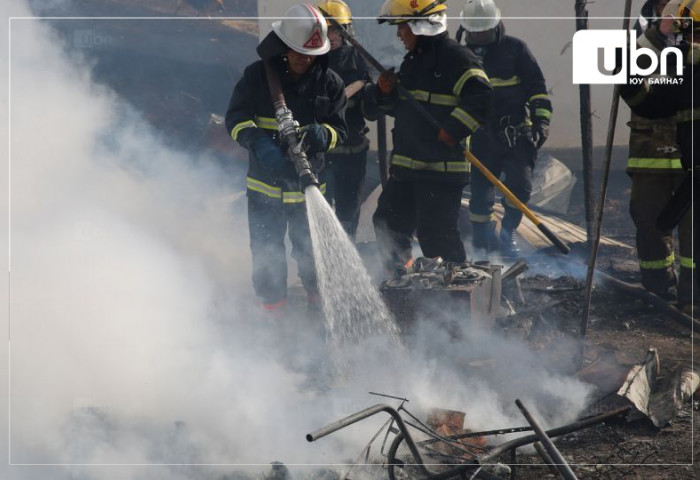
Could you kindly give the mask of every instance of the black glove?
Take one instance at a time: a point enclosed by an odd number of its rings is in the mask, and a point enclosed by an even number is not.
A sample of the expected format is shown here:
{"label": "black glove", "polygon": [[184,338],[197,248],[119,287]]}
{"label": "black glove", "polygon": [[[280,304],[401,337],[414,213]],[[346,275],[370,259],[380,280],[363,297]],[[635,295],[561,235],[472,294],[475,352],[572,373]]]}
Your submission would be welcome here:
{"label": "black glove", "polygon": [[250,151],[255,157],[261,166],[267,170],[273,171],[282,169],[287,161],[281,149],[268,134],[263,134],[249,143],[248,147]]}
{"label": "black glove", "polygon": [[549,124],[544,122],[539,122],[537,121],[533,123],[531,130],[533,141],[537,149],[541,148],[547,139],[549,135]]}
{"label": "black glove", "polygon": [[328,130],[323,126],[319,124],[311,124],[302,128],[300,133],[305,136],[304,144],[308,146],[307,154],[312,155],[322,152],[325,152],[328,144]]}

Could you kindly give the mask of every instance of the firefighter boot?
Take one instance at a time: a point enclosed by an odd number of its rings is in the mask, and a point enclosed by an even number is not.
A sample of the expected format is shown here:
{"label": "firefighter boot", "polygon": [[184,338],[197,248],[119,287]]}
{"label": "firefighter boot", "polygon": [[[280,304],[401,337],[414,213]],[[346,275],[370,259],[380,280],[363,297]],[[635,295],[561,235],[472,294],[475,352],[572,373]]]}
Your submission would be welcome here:
{"label": "firefighter boot", "polygon": [[499,243],[495,233],[496,224],[494,222],[482,223],[473,222],[472,227],[472,234],[473,232],[472,242],[474,249],[480,249],[488,251],[492,251],[499,248]]}
{"label": "firefighter boot", "polygon": [[273,322],[281,319],[285,317],[288,312],[288,305],[286,297],[280,301],[276,302],[269,302],[261,303],[260,307],[262,311],[262,319]]}
{"label": "firefighter boot", "polygon": [[499,236],[500,244],[500,249],[503,256],[508,257],[515,257],[519,254],[520,250],[517,243],[517,235],[515,229],[506,228],[502,228]]}

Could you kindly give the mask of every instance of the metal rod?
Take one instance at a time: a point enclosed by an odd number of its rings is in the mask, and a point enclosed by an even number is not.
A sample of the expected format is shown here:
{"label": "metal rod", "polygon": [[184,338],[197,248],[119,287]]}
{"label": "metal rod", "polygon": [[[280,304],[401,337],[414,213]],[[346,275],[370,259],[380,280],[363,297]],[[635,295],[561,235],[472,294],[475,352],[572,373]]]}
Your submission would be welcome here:
{"label": "metal rod", "polygon": [[[479,469],[481,466],[478,462],[465,464],[459,466],[439,473],[433,472],[427,468],[422,456],[410,434],[403,420],[398,411],[386,404],[378,404],[351,415],[306,435],[307,441],[312,442],[317,440],[348,426],[381,412],[386,412],[392,416],[402,434],[415,461],[415,465],[421,472],[432,480],[446,480],[462,473]],[[479,470],[474,473],[475,477],[485,480],[501,480],[495,476]]]}
{"label": "metal rod", "polygon": [[404,403],[408,403],[409,401],[408,399],[404,397],[400,397],[382,393],[374,392],[369,391],[368,394],[382,397],[394,399],[402,401],[402,405]]}
{"label": "metal rod", "polygon": [[554,464],[554,462],[549,455],[546,450],[542,445],[541,442],[537,442],[533,445],[535,449],[548,467],[551,473],[557,478],[561,478],[561,475]]}
{"label": "metal rod", "polygon": [[324,427],[311,433],[306,435],[307,442],[313,442],[336,431],[381,412],[389,413],[395,421],[398,427],[405,436],[405,440],[409,449],[414,457],[417,465],[424,474],[432,476],[434,474],[425,467],[425,463],[403,420],[398,412],[390,406],[385,404],[377,404]]}
{"label": "metal rod", "polygon": [[[546,431],[547,435],[552,438],[572,433],[621,415],[628,413],[631,407],[627,406],[608,411],[602,414],[578,421],[571,424],[551,429]],[[479,460],[483,463],[489,461],[506,452],[538,441],[537,435],[528,435],[510,441],[500,445],[491,450],[488,455]]]}
{"label": "metal rod", "polygon": [[[475,432],[468,432],[445,437],[445,439],[452,441],[468,438],[473,438],[483,436],[494,436],[533,431],[532,427],[518,427]],[[435,443],[439,441],[438,439],[422,440],[420,445]]]}
{"label": "metal rod", "polygon": [[577,480],[577,477],[560,452],[537,421],[526,408],[519,399],[516,399],[515,403],[531,426],[532,426],[535,431],[537,436],[551,458],[554,462],[553,464],[565,479],[566,480]]}
{"label": "metal rod", "polygon": [[[590,254],[586,279],[586,288],[585,292],[583,310],[580,327],[580,333],[582,337],[586,336],[588,328],[593,281],[593,277],[594,273],[600,239],[610,166],[614,138],[619,106],[620,94],[621,89],[620,85],[615,85],[613,95],[606,142],[605,157],[601,181],[600,197],[597,206],[596,219],[593,238],[591,243]],[[631,12],[631,0],[626,0],[623,28],[626,32],[629,29],[630,21],[629,17]],[[581,350],[584,346],[584,342],[581,342]],[[580,356],[583,362],[583,353]]]}
{"label": "metal rod", "polygon": [[645,301],[655,306],[662,313],[686,327],[700,332],[700,320],[694,318],[677,309],[661,298],[645,289],[628,283],[596,270],[596,276],[620,290]]}

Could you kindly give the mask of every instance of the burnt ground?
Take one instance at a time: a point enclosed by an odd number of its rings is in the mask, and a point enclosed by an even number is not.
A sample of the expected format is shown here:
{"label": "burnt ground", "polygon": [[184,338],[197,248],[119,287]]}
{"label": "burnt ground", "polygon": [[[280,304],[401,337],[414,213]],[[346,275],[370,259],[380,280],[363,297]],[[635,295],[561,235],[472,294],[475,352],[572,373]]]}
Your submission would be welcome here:
{"label": "burnt ground", "polygon": [[[194,157],[205,152],[230,170],[233,190],[241,190],[245,161],[231,161],[231,155],[209,150],[203,139],[212,113],[223,115],[232,87],[246,65],[253,61],[257,38],[253,24],[227,24],[215,20],[192,23],[150,21],[139,26],[133,21],[92,23],[82,20],[55,20],[50,22],[73,56],[89,61],[95,81],[112,89],[145,118],[171,145],[190,151]],[[584,465],[573,468],[580,478],[694,479],[698,477],[690,463],[700,459],[700,437],[692,439],[693,425],[700,420],[699,412],[687,403],[670,426],[659,430],[644,418],[602,425],[563,438],[557,442],[568,461]],[[689,363],[698,335],[636,298],[603,284],[594,291],[584,359],[586,365],[607,354],[624,358],[627,365],[643,359],[650,346],[658,349],[662,377],[668,377],[677,366]],[[586,256],[584,250],[578,260],[537,254],[527,259],[532,270],[520,276],[527,305],[514,304],[519,324],[510,318],[508,335],[518,335],[557,361],[564,359],[573,374],[576,356],[557,350],[557,335],[576,336],[584,300],[581,282],[565,275],[572,272],[580,279]],[[195,16],[256,15],[255,2],[248,0],[224,0],[228,11],[218,12],[214,0],[172,2],[164,0],[108,0],[100,2],[77,0],[66,3],[32,3],[36,14],[63,16]],[[602,233],[622,242],[634,244],[634,229],[628,213],[630,181],[624,171],[626,147],[614,148]],[[631,283],[639,281],[636,260],[628,250],[602,247],[598,261],[599,269]],[[546,151],[569,166],[579,179],[573,191],[570,210],[564,219],[585,226],[580,152],[573,148]],[[517,466],[516,478],[528,479],[555,478],[544,466]],[[379,183],[375,157],[369,156],[367,190]],[[539,457],[520,451],[516,462],[524,464],[539,463]],[[594,150],[596,166],[602,163],[602,146]],[[605,401],[594,408],[605,409]]]}
{"label": "burnt ground", "polygon": [[[700,420],[699,412],[688,402],[668,427],[658,429],[641,414],[631,414],[624,420],[594,427],[561,438],[556,445],[571,464],[584,464],[573,468],[579,478],[697,479],[694,467],[688,465],[698,460],[700,437],[693,435],[693,425]],[[677,367],[690,364],[693,346],[698,340],[697,333],[692,340],[688,329],[661,315],[653,308],[634,298],[610,288],[597,288],[593,295],[590,326],[585,345],[584,365],[589,365],[598,359],[617,358],[615,364],[625,370],[632,364],[641,362],[650,346],[656,348],[660,358],[661,373],[659,383],[671,377]],[[507,334],[526,337],[533,348],[541,350],[565,369],[576,370],[577,355],[557,350],[558,339],[564,336],[575,339],[580,320],[583,283],[568,276],[555,278],[539,274],[521,278],[521,287],[528,305],[555,305],[542,309],[534,309],[533,313],[515,316],[520,320],[503,322],[509,327]],[[605,385],[598,391],[590,413],[595,414],[626,403],[609,394],[618,388]],[[516,478],[530,479],[555,478],[545,466],[518,465]],[[541,464],[540,457],[533,452],[521,452],[516,459],[519,464]],[[500,459],[504,464],[511,461],[509,456]]]}
{"label": "burnt ground", "polygon": [[[692,464],[700,460],[700,439],[696,426],[700,420],[700,412],[688,401],[669,426],[659,429],[640,414],[630,416],[628,420],[595,427],[562,438],[557,443],[565,458],[573,464],[586,464],[573,468],[578,477],[584,479],[693,479],[699,476]],[[656,308],[611,286],[597,283],[592,296],[589,328],[585,345],[584,366],[613,354],[624,365],[641,362],[650,346],[658,350],[661,370],[659,384],[669,379],[677,367],[690,365],[693,358],[693,347],[698,345],[700,335],[659,312]],[[534,316],[532,330],[536,332],[538,322],[575,338],[580,325],[583,303],[583,282],[567,276],[559,276],[562,264],[581,279],[581,267],[588,259],[586,249],[579,249],[579,255],[561,264],[541,255],[533,256],[528,262],[532,270],[521,275],[521,285],[528,305],[548,305],[554,302],[562,302]],[[626,147],[614,148],[603,222],[603,234],[634,246],[635,229],[628,213],[630,182],[625,172]],[[634,284],[639,282],[639,272],[634,254],[626,249],[601,247],[597,263],[599,269],[619,279]],[[564,219],[584,227],[585,221],[580,155],[575,149],[549,152],[569,166],[579,179],[573,191],[569,212]],[[516,477],[525,479],[556,478],[545,466],[518,466]],[[525,464],[542,463],[539,456],[532,452],[518,455],[517,462]],[[594,406],[593,412],[598,413],[610,406],[614,396],[608,396]],[[554,360],[567,357],[556,352],[556,348],[537,346],[537,340],[529,339],[534,348],[552,349]],[[602,163],[602,147],[594,151],[597,164]],[[598,189],[600,172],[596,171],[594,184]]]}

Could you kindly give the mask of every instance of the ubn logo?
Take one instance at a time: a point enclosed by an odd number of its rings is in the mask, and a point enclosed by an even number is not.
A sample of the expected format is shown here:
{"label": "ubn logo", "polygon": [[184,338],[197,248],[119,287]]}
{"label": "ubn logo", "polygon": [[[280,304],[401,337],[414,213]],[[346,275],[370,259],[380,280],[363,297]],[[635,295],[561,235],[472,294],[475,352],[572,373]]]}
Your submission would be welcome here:
{"label": "ubn logo", "polygon": [[[630,75],[635,76],[647,76],[655,73],[660,65],[660,75],[667,75],[668,55],[675,54],[676,75],[682,75],[683,54],[680,49],[673,47],[664,48],[659,56],[655,51],[644,47],[638,47],[634,31],[616,30],[580,30],[573,35],[573,84],[626,84]],[[639,65],[639,59],[647,57],[643,67]],[[629,48],[627,41],[629,34]]]}

